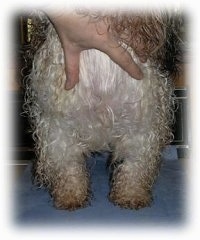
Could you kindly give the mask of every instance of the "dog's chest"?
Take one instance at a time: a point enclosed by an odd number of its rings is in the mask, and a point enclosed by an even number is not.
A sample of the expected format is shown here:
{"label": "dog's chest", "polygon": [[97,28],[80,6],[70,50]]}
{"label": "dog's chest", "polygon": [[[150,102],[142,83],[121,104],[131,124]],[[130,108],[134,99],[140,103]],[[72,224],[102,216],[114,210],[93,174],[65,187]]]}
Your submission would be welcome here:
{"label": "dog's chest", "polygon": [[[109,59],[106,55],[95,50],[85,52],[81,57],[80,68],[80,80],[76,87],[72,90],[70,95],[65,100],[69,101],[66,107],[63,103],[63,109],[64,113],[67,117],[66,119],[70,129],[76,129],[78,137],[85,142],[89,141],[95,149],[108,148],[108,144],[122,135],[122,132],[132,131],[136,131],[138,127],[137,126],[141,119],[141,102],[142,94],[140,85],[142,83],[133,79],[118,66]],[[65,90],[64,94],[68,95]]]}
{"label": "dog's chest", "polygon": [[98,110],[101,113],[106,106],[109,106],[113,109],[119,109],[120,107],[124,107],[124,104],[129,104],[134,103],[141,98],[142,82],[135,80],[132,78],[116,64],[105,54],[97,50],[89,50],[82,53],[80,61],[80,73],[79,77],[80,79],[79,83],[76,88],[75,95],[83,101],[83,103],[88,105],[88,106]]}

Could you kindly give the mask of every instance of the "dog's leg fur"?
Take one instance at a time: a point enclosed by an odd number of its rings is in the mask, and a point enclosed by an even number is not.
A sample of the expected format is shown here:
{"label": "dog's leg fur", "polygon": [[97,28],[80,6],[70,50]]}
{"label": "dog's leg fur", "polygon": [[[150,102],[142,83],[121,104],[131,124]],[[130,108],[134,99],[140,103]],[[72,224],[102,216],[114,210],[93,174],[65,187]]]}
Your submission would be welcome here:
{"label": "dog's leg fur", "polygon": [[[153,184],[158,174],[160,165],[160,155],[161,149],[169,139],[171,135],[169,127],[170,121],[173,120],[171,113],[172,89],[170,82],[165,80],[161,76],[147,68],[148,69],[143,69],[145,76],[143,82],[139,82],[142,92],[134,109],[130,110],[130,106],[124,103],[123,110],[125,113],[123,118],[119,120],[121,128],[119,136],[122,136],[115,142],[113,151],[111,165],[113,164],[114,168],[112,175],[110,196],[109,196],[110,200],[121,207],[138,209],[150,205],[152,198],[151,192]],[[129,128],[129,121],[131,124],[131,128]],[[132,108],[135,104],[131,104]],[[123,128],[122,126],[127,126]]]}
{"label": "dog's leg fur", "polygon": [[[66,130],[61,128],[66,124],[57,114],[56,118],[49,116],[44,118],[43,120],[48,128],[41,127],[38,133],[39,138],[47,140],[40,141],[43,146],[41,146],[40,156],[37,162],[36,173],[37,181],[47,186],[54,200],[55,206],[60,209],[66,209],[73,210],[77,208],[83,207],[87,204],[89,196],[89,179],[85,163],[84,151],[80,145],[77,149],[77,143],[75,138],[71,137],[66,142]],[[44,144],[48,145],[45,148]]]}
{"label": "dog's leg fur", "polygon": [[[133,208],[138,209],[150,205],[152,198],[151,194],[152,186],[157,175],[159,170],[159,161],[158,154],[148,156],[148,147],[145,149],[146,139],[147,136],[143,135],[134,136],[134,139],[129,138],[125,140],[120,141],[118,145],[116,146],[117,152],[120,151],[121,158],[123,158],[114,170],[112,174],[110,200],[116,204],[126,208]],[[151,147],[152,151],[157,152],[157,146]],[[119,159],[115,159],[115,154],[114,153],[113,160],[114,165]],[[125,157],[121,156],[123,151],[124,156]],[[118,153],[116,155],[120,155]]]}

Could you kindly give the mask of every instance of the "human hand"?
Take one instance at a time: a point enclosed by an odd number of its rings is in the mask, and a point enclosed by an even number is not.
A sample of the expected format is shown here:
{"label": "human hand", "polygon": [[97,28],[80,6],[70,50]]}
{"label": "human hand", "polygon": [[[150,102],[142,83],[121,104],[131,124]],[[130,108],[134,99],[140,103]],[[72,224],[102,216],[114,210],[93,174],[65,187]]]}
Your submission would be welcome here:
{"label": "human hand", "polygon": [[130,54],[123,47],[119,46],[117,39],[115,39],[113,34],[108,30],[109,26],[109,22],[102,19],[97,21],[90,21],[89,16],[85,16],[79,15],[73,11],[69,13],[53,14],[48,14],[58,34],[63,47],[65,59],[65,68],[67,79],[65,86],[65,90],[70,90],[76,85],[79,80],[79,63],[80,55],[81,51],[89,49],[97,49],[105,53],[116,63],[123,69],[131,76],[138,80],[142,79],[143,74],[137,64],[133,60]]}

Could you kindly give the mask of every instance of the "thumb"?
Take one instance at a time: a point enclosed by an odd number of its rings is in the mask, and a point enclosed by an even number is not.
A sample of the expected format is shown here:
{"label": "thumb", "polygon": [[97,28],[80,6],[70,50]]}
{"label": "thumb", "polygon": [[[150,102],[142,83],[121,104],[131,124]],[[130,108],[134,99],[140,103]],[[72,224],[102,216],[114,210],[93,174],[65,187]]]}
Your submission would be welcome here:
{"label": "thumb", "polygon": [[65,89],[68,90],[72,89],[78,82],[79,80],[79,65],[80,55],[80,51],[65,51],[64,55],[65,57],[65,66],[66,78]]}

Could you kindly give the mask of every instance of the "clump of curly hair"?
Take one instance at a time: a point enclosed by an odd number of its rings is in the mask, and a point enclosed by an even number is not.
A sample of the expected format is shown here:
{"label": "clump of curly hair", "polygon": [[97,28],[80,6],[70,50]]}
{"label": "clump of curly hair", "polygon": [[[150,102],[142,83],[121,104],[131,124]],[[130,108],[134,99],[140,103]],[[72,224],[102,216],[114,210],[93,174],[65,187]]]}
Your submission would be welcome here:
{"label": "clump of curly hair", "polygon": [[111,25],[112,31],[114,31],[116,35],[121,36],[121,41],[125,42],[127,45],[132,47],[137,55],[144,55],[148,59],[149,59],[153,67],[156,68],[167,77],[175,77],[179,72],[178,66],[182,63],[183,59],[183,38],[184,15],[178,12],[177,13],[161,12],[156,12],[150,13],[136,13],[132,15],[130,14],[123,16],[119,18],[115,18],[115,17],[111,19]]}
{"label": "clump of curly hair", "polygon": [[186,15],[182,12],[177,10],[173,11],[167,10],[150,10],[130,11],[126,10],[112,11],[92,11],[79,9],[77,12],[82,15],[89,16],[91,21],[95,21],[97,22],[102,19],[108,23],[108,31],[111,31],[120,43],[125,43],[127,47],[131,47],[138,56],[143,56],[147,59],[149,59],[152,65],[166,76],[175,79],[176,75],[178,75],[180,70],[179,67],[184,61],[185,46],[186,40]]}

